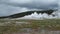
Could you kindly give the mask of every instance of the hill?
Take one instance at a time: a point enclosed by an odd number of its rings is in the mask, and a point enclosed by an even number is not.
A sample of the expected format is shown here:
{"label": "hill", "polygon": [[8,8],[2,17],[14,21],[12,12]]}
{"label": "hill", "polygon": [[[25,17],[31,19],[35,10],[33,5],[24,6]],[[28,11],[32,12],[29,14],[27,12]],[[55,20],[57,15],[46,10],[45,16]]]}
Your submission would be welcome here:
{"label": "hill", "polygon": [[[55,11],[53,10],[49,9],[51,10],[47,10],[39,11],[36,10],[32,11],[28,11],[24,12],[11,15],[7,16],[4,16],[0,17],[0,19],[3,18],[16,18],[23,17],[27,15],[30,15],[35,12],[38,14],[41,13],[41,14],[45,13],[49,15],[50,15]],[[53,14],[53,16],[54,16],[54,15]]]}

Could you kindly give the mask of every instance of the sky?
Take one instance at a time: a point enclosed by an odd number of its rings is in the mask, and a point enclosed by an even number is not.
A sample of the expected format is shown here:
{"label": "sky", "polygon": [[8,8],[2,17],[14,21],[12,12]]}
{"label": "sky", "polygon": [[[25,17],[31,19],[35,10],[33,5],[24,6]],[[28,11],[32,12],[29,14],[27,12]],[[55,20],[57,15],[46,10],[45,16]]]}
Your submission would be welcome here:
{"label": "sky", "polygon": [[30,10],[39,9],[57,9],[58,7],[58,0],[0,0],[0,16],[5,16],[13,14],[22,12]]}

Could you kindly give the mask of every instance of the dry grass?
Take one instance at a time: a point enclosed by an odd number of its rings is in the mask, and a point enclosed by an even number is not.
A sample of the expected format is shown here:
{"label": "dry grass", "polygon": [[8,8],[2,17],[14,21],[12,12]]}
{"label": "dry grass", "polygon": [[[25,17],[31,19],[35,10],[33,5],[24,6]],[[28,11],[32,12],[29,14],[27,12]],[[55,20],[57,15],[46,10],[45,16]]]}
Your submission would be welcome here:
{"label": "dry grass", "polygon": [[[39,20],[24,20],[26,19],[22,20],[24,19],[18,20],[5,20],[1,19],[0,22],[0,23],[4,23],[3,24],[1,24],[5,26],[0,26],[0,34],[2,34],[2,32],[21,32],[20,28],[21,29],[23,28],[27,28],[38,29],[38,28],[42,29],[55,30],[60,30],[60,19],[51,19]],[[28,22],[26,23],[21,23],[19,24],[15,22],[17,22]]]}

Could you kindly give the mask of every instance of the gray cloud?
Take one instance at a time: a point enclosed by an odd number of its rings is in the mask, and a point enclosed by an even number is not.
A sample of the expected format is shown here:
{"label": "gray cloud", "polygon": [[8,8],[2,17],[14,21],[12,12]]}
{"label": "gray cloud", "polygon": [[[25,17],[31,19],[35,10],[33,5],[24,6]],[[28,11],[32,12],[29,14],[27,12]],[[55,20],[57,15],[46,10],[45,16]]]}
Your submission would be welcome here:
{"label": "gray cloud", "polygon": [[35,9],[51,9],[52,8],[53,9],[58,8],[58,1],[56,0],[0,0],[0,16],[3,16],[12,14],[22,12],[26,10]]}
{"label": "gray cloud", "polygon": [[20,7],[33,8],[42,9],[46,9],[47,7],[47,9],[52,7],[55,8],[53,7],[58,7],[57,0],[6,0],[5,2],[3,1],[0,3],[4,2],[2,3],[10,5]]}

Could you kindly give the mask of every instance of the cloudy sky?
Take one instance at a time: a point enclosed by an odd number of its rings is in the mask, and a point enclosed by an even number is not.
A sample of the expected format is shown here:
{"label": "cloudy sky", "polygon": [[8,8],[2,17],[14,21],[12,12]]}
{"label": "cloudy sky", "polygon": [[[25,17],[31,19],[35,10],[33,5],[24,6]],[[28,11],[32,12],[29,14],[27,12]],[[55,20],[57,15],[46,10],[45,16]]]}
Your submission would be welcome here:
{"label": "cloudy sky", "polygon": [[58,0],[0,0],[0,16],[5,16],[17,13],[22,12],[33,9],[54,9],[58,8]]}

